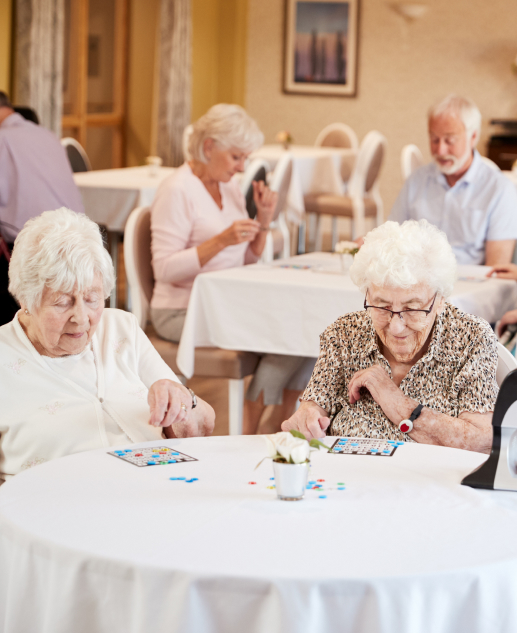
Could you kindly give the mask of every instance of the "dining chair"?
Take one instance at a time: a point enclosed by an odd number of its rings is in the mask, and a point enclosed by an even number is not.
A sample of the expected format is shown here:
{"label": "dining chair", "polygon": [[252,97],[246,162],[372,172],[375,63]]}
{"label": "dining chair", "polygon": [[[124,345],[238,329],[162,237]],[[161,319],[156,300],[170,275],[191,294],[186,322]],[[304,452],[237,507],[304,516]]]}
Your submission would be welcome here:
{"label": "dining chair", "polygon": [[497,342],[498,362],[496,373],[496,380],[499,387],[500,387],[503,381],[510,371],[517,369],[517,359],[506,347],[499,342]]}
{"label": "dining chair", "polygon": [[250,162],[243,175],[242,176],[240,183],[241,190],[246,200],[246,208],[249,216],[252,220],[256,217],[257,211],[253,196],[253,181],[267,181],[267,175],[270,171],[270,165],[265,159],[257,158]]}
{"label": "dining chair", "polygon": [[182,137],[182,148],[184,160],[185,161],[191,160],[192,157],[189,151],[188,146],[191,133],[192,135],[193,127],[190,123],[184,130]]}
{"label": "dining chair", "polygon": [[496,171],[501,171],[499,166],[492,160],[489,158],[484,156],[480,156],[482,161],[489,167],[493,170]]}
{"label": "dining chair", "polygon": [[[125,226],[124,247],[124,255],[127,281],[131,295],[131,311],[166,364],[185,382],[177,365],[176,358],[179,344],[160,338],[148,320],[148,315],[154,284],[154,278],[151,260],[151,234],[150,211],[149,207],[139,207],[132,211]],[[244,393],[244,378],[254,373],[259,360],[259,356],[251,352],[234,351],[210,347],[198,347],[195,351],[195,377],[226,378],[229,382],[228,394],[229,400],[229,435],[237,435],[242,433],[242,424]]]}
{"label": "dining chair", "polygon": [[309,193],[304,196],[305,208],[307,213],[315,213],[317,218],[316,227],[315,250],[320,251],[322,246],[321,216],[327,215],[332,217],[332,251],[338,240],[338,226],[337,221],[339,217],[351,218],[352,224],[352,235],[354,240],[366,233],[366,218],[373,218],[377,227],[384,221],[382,198],[379,191],[379,178],[387,145],[385,137],[377,131],[372,130],[364,138],[359,149],[347,190],[346,195],[339,195],[324,193]]}
{"label": "dining chair", "polygon": [[409,144],[404,146],[401,152],[401,169],[404,182],[415,170],[424,165],[424,158],[419,148],[413,144]]}
{"label": "dining chair", "polygon": [[65,137],[61,139],[61,144],[65,150],[72,169],[74,173],[91,171],[92,169],[90,161],[82,145],[75,139],[71,137]]}
{"label": "dining chair", "polygon": [[320,147],[326,147],[349,148],[357,151],[359,144],[357,135],[351,127],[341,122],[336,122],[325,127],[318,135],[315,142],[315,146]]}
{"label": "dining chair", "polygon": [[277,193],[277,201],[272,221],[266,239],[266,244],[261,259],[262,262],[272,262],[277,254],[283,259],[290,257],[290,232],[287,223],[285,211],[287,206],[289,189],[291,184],[292,172],[293,167],[292,156],[289,152],[285,152],[277,163],[270,180],[269,186],[271,190]]}

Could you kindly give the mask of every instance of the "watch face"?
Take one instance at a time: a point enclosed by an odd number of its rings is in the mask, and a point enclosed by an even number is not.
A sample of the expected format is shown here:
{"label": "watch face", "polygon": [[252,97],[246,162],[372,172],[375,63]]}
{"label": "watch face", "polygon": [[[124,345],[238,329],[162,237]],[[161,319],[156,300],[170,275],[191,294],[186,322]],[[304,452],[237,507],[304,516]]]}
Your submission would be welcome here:
{"label": "watch face", "polygon": [[404,421],[400,424],[400,429],[403,433],[407,433],[410,429],[409,425]]}

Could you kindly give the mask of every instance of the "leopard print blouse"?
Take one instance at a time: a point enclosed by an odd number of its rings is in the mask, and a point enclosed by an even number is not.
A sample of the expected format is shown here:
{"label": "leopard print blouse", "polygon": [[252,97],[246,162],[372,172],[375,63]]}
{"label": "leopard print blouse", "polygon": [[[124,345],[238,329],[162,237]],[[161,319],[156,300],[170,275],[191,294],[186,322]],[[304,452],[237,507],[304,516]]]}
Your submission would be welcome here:
{"label": "leopard print blouse", "polygon": [[[487,322],[480,318],[463,312],[447,302],[443,311],[436,319],[427,353],[413,366],[400,385],[402,392],[425,406],[454,417],[465,411],[482,413],[493,411],[498,392],[496,373],[498,358],[495,335]],[[391,377],[391,368],[379,349],[377,336],[367,311],[345,314],[326,329],[320,338],[320,355],[302,400],[314,401],[328,412],[332,420],[328,432],[331,435],[413,441],[394,426],[364,387],[359,401],[352,406],[348,400],[348,384],[357,371],[379,364]]]}

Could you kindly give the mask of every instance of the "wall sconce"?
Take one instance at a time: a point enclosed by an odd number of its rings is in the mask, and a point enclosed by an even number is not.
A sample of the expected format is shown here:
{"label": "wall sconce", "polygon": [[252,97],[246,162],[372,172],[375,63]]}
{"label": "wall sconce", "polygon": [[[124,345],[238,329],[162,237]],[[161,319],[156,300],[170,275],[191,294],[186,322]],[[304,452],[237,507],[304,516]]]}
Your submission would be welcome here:
{"label": "wall sconce", "polygon": [[404,2],[399,2],[391,5],[393,10],[403,17],[409,22],[412,22],[424,16],[429,9],[428,5],[422,3]]}

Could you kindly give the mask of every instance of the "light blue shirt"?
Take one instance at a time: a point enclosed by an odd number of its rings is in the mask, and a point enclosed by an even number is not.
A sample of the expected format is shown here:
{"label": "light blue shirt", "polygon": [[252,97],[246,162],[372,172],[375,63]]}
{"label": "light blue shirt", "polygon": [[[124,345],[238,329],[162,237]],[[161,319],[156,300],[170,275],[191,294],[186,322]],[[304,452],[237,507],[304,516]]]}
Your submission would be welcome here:
{"label": "light blue shirt", "polygon": [[389,219],[400,223],[410,219],[425,219],[444,231],[459,264],[485,264],[485,241],[517,239],[517,189],[513,183],[500,172],[492,169],[482,161],[479,153],[475,150],[472,164],[464,176],[452,188],[434,162],[418,169],[407,179],[392,209]]}

